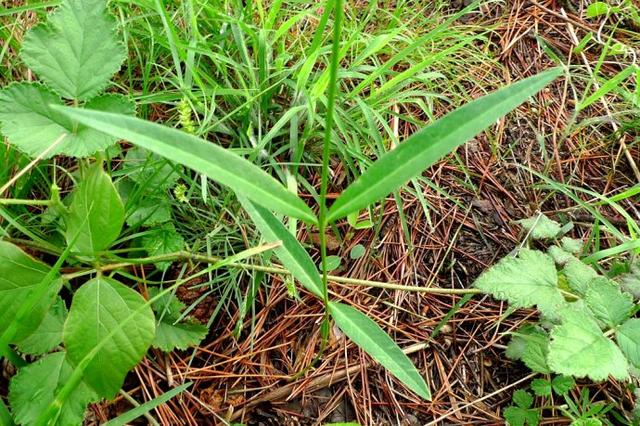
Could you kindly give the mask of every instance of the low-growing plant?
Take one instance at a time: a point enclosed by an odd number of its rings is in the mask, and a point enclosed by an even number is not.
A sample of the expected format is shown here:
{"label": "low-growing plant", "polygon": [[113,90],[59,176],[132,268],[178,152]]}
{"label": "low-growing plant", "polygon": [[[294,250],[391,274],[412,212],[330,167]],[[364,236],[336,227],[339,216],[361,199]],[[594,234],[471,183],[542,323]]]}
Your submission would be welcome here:
{"label": "low-growing plant", "polygon": [[[640,364],[640,319],[635,318],[640,286],[640,271],[632,259],[625,267],[617,266],[608,271],[600,272],[579,258],[584,251],[583,242],[563,236],[572,226],[563,226],[543,215],[518,221],[526,231],[529,239],[552,242],[546,251],[522,247],[512,256],[505,257],[476,280],[474,286],[500,300],[506,300],[512,308],[536,308],[540,313],[540,321],[528,323],[513,333],[506,350],[507,358],[521,361],[532,371],[546,375],[560,374],[552,380],[536,379],[530,386],[537,396],[550,396],[552,391],[563,396],[573,378],[585,378],[598,382],[609,379],[626,380],[636,375]],[[511,424],[536,424],[540,412],[528,402],[530,398],[521,393],[514,397],[515,405],[505,410],[504,415]]]}
{"label": "low-growing plant", "polygon": [[[330,298],[326,233],[329,225],[369,207],[424,171],[429,166],[527,100],[561,74],[557,68],[534,76],[467,104],[421,130],[379,158],[329,206],[327,196],[337,82],[343,1],[328,2],[334,12],[332,59],[327,76],[326,119],[317,213],[297,195],[255,164],[232,151],[185,132],[134,118],[134,104],[123,95],[101,95],[126,53],[116,34],[116,24],[106,11],[106,0],[65,0],[46,22],[29,31],[21,50],[24,61],[44,83],[14,83],[0,91],[0,125],[10,144],[32,157],[45,158],[60,154],[76,157],[80,165],[75,188],[63,201],[54,182],[50,200],[33,202],[57,211],[66,247],[53,267],[46,265],[7,240],[0,244],[0,354],[19,369],[10,382],[9,400],[11,411],[0,405],[1,419],[8,424],[81,424],[87,404],[104,398],[112,399],[120,389],[127,373],[136,366],[152,345],[166,351],[199,343],[208,330],[183,315],[184,306],[172,293],[185,279],[163,289],[147,289],[144,296],[108,274],[130,265],[153,264],[165,271],[169,262],[185,258],[212,263],[195,277],[223,267],[243,267],[238,262],[247,257],[273,251],[289,274],[324,304],[321,355],[333,320],[344,333],[419,397],[430,399],[430,391],[425,380],[401,349],[373,320],[355,308]],[[141,147],[231,188],[267,243],[222,260],[184,251],[167,215],[160,213],[154,190],[143,196],[156,201],[150,210],[127,215],[123,198],[105,169],[104,151],[121,138],[137,146],[126,154],[130,161],[141,154]],[[539,303],[547,314],[567,323],[559,335],[574,331],[575,313],[555,310],[565,304],[562,292],[549,283],[552,273],[546,270],[541,283],[535,278],[532,288],[549,297],[544,302],[529,294],[512,300],[517,307]],[[123,261],[109,253],[126,226],[162,226],[143,245],[150,256]],[[282,220],[282,216],[317,227],[320,236],[321,272]],[[150,177],[131,173],[118,184],[149,182]],[[64,285],[72,294],[70,309],[58,295]],[[59,273],[65,263],[82,268],[78,273]],[[605,336],[597,341],[607,354],[612,350]],[[620,317],[609,318],[606,312],[592,321],[618,321]],[[159,173],[164,177],[157,190],[166,193],[167,173]],[[632,322],[624,336],[633,340],[636,327]],[[4,204],[29,204],[29,200],[3,200]],[[20,354],[40,356],[28,365]],[[626,370],[619,364],[613,373],[621,377]],[[533,260],[547,255],[522,252]],[[364,251],[359,247],[351,256],[360,257]],[[609,294],[594,294],[594,303]],[[370,226],[365,222],[354,222],[356,227]],[[620,303],[626,306],[627,297],[620,295]],[[551,269],[545,259],[543,269]],[[591,327],[584,333],[594,335]],[[142,203],[136,209],[147,209]],[[75,288],[86,277],[91,278]]]}

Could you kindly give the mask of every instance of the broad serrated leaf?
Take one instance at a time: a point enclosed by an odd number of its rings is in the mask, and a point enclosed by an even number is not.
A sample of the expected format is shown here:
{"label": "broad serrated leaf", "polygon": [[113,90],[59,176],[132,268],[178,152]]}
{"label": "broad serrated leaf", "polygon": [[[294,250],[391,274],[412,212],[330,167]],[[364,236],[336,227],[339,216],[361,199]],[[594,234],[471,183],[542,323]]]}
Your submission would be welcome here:
{"label": "broad serrated leaf", "polygon": [[552,392],[552,385],[550,381],[546,379],[535,379],[531,382],[530,386],[535,395],[544,397],[551,396]]}
{"label": "broad serrated leaf", "polygon": [[175,349],[184,350],[192,346],[197,346],[206,336],[208,332],[208,328],[204,325],[191,320],[182,321],[177,323],[169,322],[171,321],[163,319],[157,323],[156,330],[156,334],[153,341],[152,346],[157,348],[165,352],[170,352]]}
{"label": "broad serrated leaf", "polygon": [[245,196],[255,202],[277,212],[314,224],[317,220],[312,210],[295,194],[289,191],[271,176],[255,165],[231,151],[204,140],[175,129],[120,114],[113,114],[81,109],[55,106],[54,109],[77,121],[118,138],[126,140],[166,158],[186,166],[211,178],[229,187],[238,194]]}
{"label": "broad serrated leaf", "polygon": [[[77,157],[87,157],[114,144],[118,139],[85,126],[77,124],[50,107],[52,105],[64,105],[57,95],[40,85],[28,83],[12,84],[0,91],[0,122],[2,133],[8,138],[9,142],[21,151],[33,157],[39,156],[65,133],[65,138],[42,158],[49,158],[61,154]],[[84,107],[104,111],[132,115],[135,110],[135,105],[127,98],[117,95],[103,95],[92,100]]]}
{"label": "broad serrated leaf", "polygon": [[148,151],[139,147],[133,147],[127,150],[123,163],[122,172],[130,179],[139,185],[143,186],[146,192],[158,192],[168,190],[176,183],[180,176],[181,167],[172,164],[167,160]]}
{"label": "broad serrated leaf", "polygon": [[[9,388],[9,399],[15,419],[18,424],[27,426],[36,424],[38,417],[53,401],[56,394],[70,377],[73,368],[67,360],[64,352],[55,352],[19,370],[18,374],[12,378]],[[98,395],[85,384],[81,382],[70,395],[62,408],[56,424],[68,426],[82,425],[87,405],[92,402],[98,400]]]}
{"label": "broad serrated leaf", "polygon": [[552,257],[556,264],[563,266],[571,260],[576,258],[572,254],[561,248],[555,245],[554,245],[547,248],[547,253]]}
{"label": "broad serrated leaf", "polygon": [[509,426],[538,426],[540,418],[540,414],[538,410],[532,409],[525,409],[518,407],[510,406],[503,410],[503,416]]}
{"label": "broad serrated leaf", "polygon": [[568,393],[575,385],[575,381],[572,377],[559,375],[555,377],[552,381],[552,387],[554,392],[559,395],[564,395]]}
{"label": "broad serrated leaf", "polygon": [[106,9],[106,0],[64,0],[59,8],[49,15],[47,22],[32,28],[26,35],[22,44],[21,56],[25,63],[49,86],[65,98],[85,101],[94,97],[106,87],[113,74],[119,70],[126,53],[123,45],[116,36],[116,23]]}
{"label": "broad serrated leaf", "polygon": [[637,262],[633,262],[629,268],[629,272],[622,274],[615,278],[620,284],[621,289],[626,292],[632,294],[635,299],[640,299],[640,266]]}
{"label": "broad serrated leaf", "polygon": [[[29,295],[45,278],[50,269],[47,265],[36,260],[27,254],[18,247],[8,242],[0,241],[0,334],[5,331],[15,318],[19,309],[27,300]],[[18,342],[26,338],[39,327],[53,303],[62,283],[57,277],[49,286],[46,297],[37,302],[29,315],[24,318],[18,325],[15,333],[12,337],[11,342]]]}
{"label": "broad serrated leaf", "polygon": [[[84,380],[102,397],[109,399],[113,398],[122,385],[126,375],[142,358],[151,344],[155,333],[155,320],[151,307],[145,305],[145,300],[135,291],[112,279],[101,277],[87,282],[77,290],[74,296],[64,331],[64,342],[70,360],[77,365],[91,354],[95,354],[84,370]],[[116,327],[126,322],[126,327]],[[96,353],[93,348],[98,348]]]}
{"label": "broad serrated leaf", "polygon": [[619,348],[603,334],[595,320],[588,314],[581,310],[566,308],[561,311],[562,323],[554,328],[551,333],[551,342],[549,346],[548,362],[553,371],[562,374],[580,378],[587,377],[595,381],[602,381],[612,377],[618,379],[626,379],[628,375],[628,365],[626,360]]}
{"label": "broad serrated leaf", "polygon": [[332,222],[368,206],[391,193],[412,178],[417,176],[432,164],[494,123],[500,118],[521,104],[558,77],[561,73],[559,69],[553,69],[516,83],[462,106],[418,132],[392,150],[386,153],[375,162],[338,197],[329,210],[327,221]]}
{"label": "broad serrated leaf", "polygon": [[68,215],[65,219],[66,227],[66,237],[69,245],[76,235],[78,235],[72,250],[85,255],[92,255],[108,248],[119,237],[124,221],[124,207],[119,195],[110,178],[103,170],[101,164],[97,163],[89,168],[76,189],[73,193]]}
{"label": "broad serrated leaf", "polygon": [[598,321],[602,323],[606,328],[614,328],[628,318],[634,305],[631,295],[622,293],[616,283],[604,277],[599,277],[592,281],[584,299],[589,309]]}
{"label": "broad serrated leaf", "polygon": [[616,331],[616,340],[621,350],[633,366],[640,369],[640,319],[632,318],[623,323]]}
{"label": "broad serrated leaf", "polygon": [[[185,242],[181,235],[175,230],[175,226],[171,223],[162,226],[156,229],[150,230],[142,239],[142,245],[146,252],[151,256],[157,256],[180,251],[184,249]],[[164,261],[155,263],[155,266],[160,270],[164,272],[171,266],[172,261]]]}
{"label": "broad serrated leaf", "polygon": [[542,333],[537,333],[530,336],[526,337],[526,345],[521,360],[527,367],[533,371],[546,374],[552,372],[548,364],[547,360],[549,348],[549,337]]}
{"label": "broad serrated leaf", "polygon": [[555,317],[559,308],[565,305],[565,301],[557,286],[557,274],[553,260],[547,255],[541,252],[528,249],[522,249],[517,257],[505,257],[483,274],[475,281],[474,286],[500,300],[507,300],[513,308],[524,308],[536,306],[544,314],[550,317]]}
{"label": "broad serrated leaf", "polygon": [[262,235],[266,242],[271,243],[280,241],[281,245],[274,250],[278,258],[283,265],[305,288],[318,297],[322,298],[323,292],[322,282],[318,270],[309,255],[297,240],[291,233],[271,212],[264,208],[259,206],[243,197],[238,197],[241,203]]}
{"label": "broad serrated leaf", "polygon": [[353,307],[335,302],[329,302],[328,309],[340,330],[355,343],[396,377],[408,388],[424,399],[430,399],[431,395],[428,387],[423,377],[409,359],[389,336],[371,319]]}
{"label": "broad serrated leaf", "polygon": [[24,339],[16,343],[17,346],[21,352],[36,355],[41,355],[50,351],[61,343],[64,324],[67,314],[67,309],[62,299],[58,297],[46,314],[44,318],[36,330],[35,330]]}
{"label": "broad serrated leaf", "polygon": [[583,250],[584,243],[582,240],[566,237],[562,237],[561,242],[562,248],[566,251],[575,255],[579,254]]}
{"label": "broad serrated leaf", "polygon": [[541,214],[531,218],[524,219],[517,221],[529,234],[530,238],[535,239],[549,239],[554,238],[561,232],[561,225],[557,222],[550,219],[546,216]]}
{"label": "broad serrated leaf", "polygon": [[571,258],[565,265],[563,272],[566,277],[570,289],[578,295],[584,297],[590,287],[593,280],[599,276],[595,270],[578,259],[576,258]]}
{"label": "broad serrated leaf", "polygon": [[532,406],[534,399],[532,395],[528,392],[521,389],[517,389],[514,393],[512,397],[513,402],[520,408],[529,408]]}

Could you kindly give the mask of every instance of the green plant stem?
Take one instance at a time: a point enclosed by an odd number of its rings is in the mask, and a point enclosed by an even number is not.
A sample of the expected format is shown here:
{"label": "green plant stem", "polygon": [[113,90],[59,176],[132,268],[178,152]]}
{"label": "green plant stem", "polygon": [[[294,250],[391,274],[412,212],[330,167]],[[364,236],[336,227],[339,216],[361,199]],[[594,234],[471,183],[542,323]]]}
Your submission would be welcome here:
{"label": "green plant stem", "polygon": [[[187,251],[180,251],[171,253],[143,258],[133,259],[129,259],[125,262],[121,262],[104,265],[93,269],[84,270],[63,275],[64,280],[70,280],[99,272],[103,273],[138,265],[152,264],[157,262],[183,260],[198,262],[215,264],[223,260],[222,258],[191,253]],[[340,284],[353,285],[403,291],[448,295],[481,294],[480,290],[472,288],[466,289],[456,289],[432,287],[422,287],[344,277],[332,275],[327,275],[327,281],[334,282]],[[291,272],[286,269],[279,266],[263,266],[240,262],[232,262],[223,266],[232,268],[243,269],[281,275],[291,275]]]}
{"label": "green plant stem", "polygon": [[[329,70],[329,82],[327,100],[327,113],[324,132],[321,178],[319,220],[319,239],[321,254],[323,302],[325,307],[323,322],[321,328],[322,339],[321,340],[321,346],[317,357],[319,358],[323,352],[329,337],[329,313],[327,308],[329,304],[326,235],[328,222],[327,217],[328,212],[327,201],[330,149],[334,118],[335,102],[338,88],[337,77],[337,72],[339,61],[340,40],[343,15],[342,4],[342,0],[335,0],[334,5],[334,16],[332,52]],[[327,5],[329,5],[331,0],[328,0]]]}
{"label": "green plant stem", "polygon": [[20,205],[43,206],[48,206],[52,204],[52,200],[40,200],[20,199],[0,198],[0,205]]}

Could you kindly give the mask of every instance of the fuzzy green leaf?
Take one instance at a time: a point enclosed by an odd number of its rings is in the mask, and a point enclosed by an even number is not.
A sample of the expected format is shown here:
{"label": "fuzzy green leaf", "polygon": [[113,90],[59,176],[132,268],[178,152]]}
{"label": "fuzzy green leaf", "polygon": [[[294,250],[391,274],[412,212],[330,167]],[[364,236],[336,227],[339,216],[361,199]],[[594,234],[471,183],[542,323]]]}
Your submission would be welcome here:
{"label": "fuzzy green leaf", "polygon": [[97,163],[91,166],[74,192],[66,221],[66,237],[69,245],[77,234],[79,235],[72,250],[87,255],[92,255],[109,247],[119,237],[124,221],[124,207],[119,195],[110,178],[103,170],[101,164]]}
{"label": "fuzzy green leaf", "polygon": [[48,21],[33,28],[26,35],[22,45],[21,56],[27,65],[50,87],[65,98],[85,101],[94,97],[107,86],[112,75],[119,70],[126,53],[123,45],[116,36],[116,22],[106,11],[106,0],[64,0],[59,8],[49,15]]}
{"label": "fuzzy green leaf", "polygon": [[[71,375],[73,368],[67,360],[64,352],[55,352],[19,370],[18,374],[12,378],[9,389],[9,399],[13,413],[18,424],[27,426],[36,424],[38,417],[53,401],[56,394],[68,380]],[[99,396],[82,381],[73,391],[62,408],[56,424],[69,426],[82,425],[86,408],[89,403],[97,400]]]}
{"label": "fuzzy green leaf", "polygon": [[[181,235],[175,230],[175,227],[171,222],[161,227],[149,231],[142,239],[142,245],[149,255],[150,256],[155,256],[162,255],[179,251],[184,248],[185,242]],[[172,262],[170,261],[162,261],[155,264],[158,269],[164,272],[169,268]]]}
{"label": "fuzzy green leaf", "polygon": [[245,196],[253,201],[274,211],[312,223],[316,222],[315,214],[297,195],[289,191],[280,183],[256,165],[228,150],[209,142],[178,130],[124,115],[56,106],[54,109],[74,120],[117,138],[124,139],[166,158],[186,166],[228,186],[237,193]]}
{"label": "fuzzy green leaf", "polygon": [[591,285],[592,281],[599,276],[595,270],[578,259],[576,258],[571,258],[566,263],[563,272],[567,279],[568,283],[570,289],[580,296],[585,296]]}
{"label": "fuzzy green leaf", "polygon": [[590,287],[587,291],[584,299],[589,309],[600,323],[609,328],[614,328],[628,318],[634,305],[631,295],[622,293],[617,285],[606,277],[600,277],[592,281]]}
{"label": "fuzzy green leaf", "polygon": [[557,287],[557,274],[553,260],[547,255],[541,252],[528,249],[522,249],[517,257],[505,257],[478,278],[474,284],[474,286],[500,300],[507,300],[513,308],[526,308],[536,305],[541,312],[550,317],[555,316],[559,308],[565,305],[565,301]]}
{"label": "fuzzy green leaf", "polygon": [[534,409],[526,409],[518,407],[510,406],[503,410],[503,417],[507,422],[509,426],[538,426],[540,418],[540,414],[538,410]]}
{"label": "fuzzy green leaf", "polygon": [[331,207],[326,221],[331,222],[364,208],[392,192],[412,178],[417,176],[428,167],[494,123],[500,118],[517,107],[558,77],[562,71],[558,69],[553,69],[511,85],[474,101],[448,114],[415,134],[392,150],[386,153],[375,162],[340,195]]}
{"label": "fuzzy green leaf", "polygon": [[560,375],[555,377],[552,381],[552,387],[554,392],[559,395],[564,395],[568,393],[575,385],[575,381],[572,377]]}
{"label": "fuzzy green leaf", "polygon": [[621,350],[633,366],[640,369],[640,319],[632,318],[623,323],[616,331],[616,340]]}
{"label": "fuzzy green leaf", "polygon": [[610,377],[618,379],[624,379],[628,377],[628,365],[626,360],[619,348],[603,334],[595,320],[583,310],[565,308],[560,312],[562,323],[554,328],[551,333],[551,342],[549,348],[548,362],[553,371],[561,374],[579,377],[588,377],[595,381],[603,381]]}
{"label": "fuzzy green leaf", "polygon": [[[70,360],[77,365],[81,362],[97,348],[97,352],[84,370],[84,380],[102,397],[109,399],[113,398],[122,385],[126,374],[142,359],[152,342],[155,332],[155,319],[150,306],[144,306],[146,302],[138,293],[116,281],[105,277],[93,279],[82,286],[75,293],[64,331],[64,341]],[[126,322],[126,327],[117,328],[117,326]]]}
{"label": "fuzzy green leaf", "polygon": [[[58,145],[46,154],[43,158],[50,158],[59,154],[77,157],[87,157],[114,144],[118,139],[82,125],[74,125],[73,121],[52,109],[51,105],[63,105],[61,99],[55,94],[43,86],[29,83],[19,83],[10,85],[0,91],[0,123],[2,132],[17,149],[32,157],[38,156],[63,135],[67,135]],[[135,105],[129,100],[122,96],[109,94],[95,98],[85,105],[86,108],[130,115],[135,112]]]}
{"label": "fuzzy green leaf", "polygon": [[542,396],[544,397],[551,396],[552,392],[552,385],[550,381],[546,379],[534,379],[531,383],[530,387],[533,392],[538,396]]}
{"label": "fuzzy green leaf", "polygon": [[[36,260],[11,243],[0,241],[0,335],[11,324],[20,308],[27,300],[30,293],[43,281],[50,270],[48,266]],[[38,301],[31,312],[18,325],[16,332],[12,337],[11,342],[18,342],[25,339],[39,327],[53,303],[62,284],[61,280],[56,279],[54,283],[50,284],[47,291],[47,296]]]}
{"label": "fuzzy green leaf", "polygon": [[429,400],[431,396],[429,389],[423,377],[409,359],[389,336],[371,319],[353,307],[335,302],[329,302],[328,309],[338,326],[349,338],[402,382],[408,388],[423,398]]}
{"label": "fuzzy green leaf", "polygon": [[238,197],[241,203],[247,212],[267,243],[274,243],[280,241],[282,245],[274,250],[278,258],[282,263],[305,288],[318,297],[322,299],[322,282],[318,270],[309,255],[293,235],[289,231],[271,212],[264,208],[259,206],[243,197]]}
{"label": "fuzzy green leaf", "polygon": [[54,303],[50,308],[38,328],[24,339],[16,343],[21,352],[36,355],[41,355],[52,350],[62,342],[63,329],[67,314],[67,309],[62,299],[58,297]]}
{"label": "fuzzy green leaf", "polygon": [[550,219],[546,216],[541,214],[531,218],[524,219],[517,221],[529,234],[531,239],[549,239],[554,238],[561,232],[561,225],[557,222]]}
{"label": "fuzzy green leaf", "polygon": [[191,320],[187,320],[176,323],[163,319],[157,323],[156,334],[153,341],[152,346],[157,348],[165,352],[170,352],[175,349],[184,350],[192,346],[197,346],[206,336],[208,332],[208,328],[204,325]]}
{"label": "fuzzy green leaf", "polygon": [[579,254],[583,250],[584,243],[582,240],[566,237],[562,237],[561,242],[562,248],[566,251],[575,255]]}

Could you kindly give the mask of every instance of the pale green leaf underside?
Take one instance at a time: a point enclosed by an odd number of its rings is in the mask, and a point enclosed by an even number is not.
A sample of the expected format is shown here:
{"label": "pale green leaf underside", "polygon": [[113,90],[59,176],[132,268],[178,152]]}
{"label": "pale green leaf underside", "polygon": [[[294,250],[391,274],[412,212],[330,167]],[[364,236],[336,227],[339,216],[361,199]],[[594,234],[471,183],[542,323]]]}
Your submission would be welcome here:
{"label": "pale green leaf underside", "polygon": [[163,319],[157,324],[156,333],[153,341],[152,346],[157,348],[165,352],[170,352],[175,349],[184,350],[192,346],[196,346],[206,337],[208,330],[206,326],[189,320],[183,322],[179,322],[175,324],[169,321]]}
{"label": "pale green leaf underside", "polygon": [[489,126],[532,96],[560,75],[560,69],[553,69],[509,86],[472,102],[454,111],[418,132],[376,161],[342,193],[330,208],[327,221],[331,222],[366,207],[384,197],[423,171],[432,164]]}
{"label": "pale green leaf underside", "polygon": [[620,348],[632,365],[640,369],[640,319],[633,318],[628,320],[619,327],[616,333],[616,339]]}
{"label": "pale green leaf underside", "polygon": [[17,346],[21,352],[36,355],[41,355],[52,350],[62,342],[62,336],[65,319],[66,321],[67,310],[63,300],[58,297],[47,313],[37,329],[24,339],[16,343]]}
{"label": "pale green leaf underside", "polygon": [[282,244],[274,250],[279,260],[305,288],[318,297],[322,299],[322,282],[318,270],[309,255],[297,240],[291,233],[270,211],[251,202],[243,197],[238,197],[241,203],[247,212],[267,243],[272,243],[280,241]]}
{"label": "pale green leaf underside", "polygon": [[[64,342],[70,360],[77,365],[96,347],[101,346],[97,353],[84,369],[84,380],[102,397],[112,399],[121,386],[128,371],[138,364],[151,344],[155,333],[155,319],[150,306],[143,307],[146,302],[138,293],[114,280],[104,277],[94,279],[86,283],[77,290],[74,296],[64,331]],[[119,324],[126,322],[126,326],[118,328]],[[115,330],[112,336],[107,337]],[[106,338],[106,343],[101,342]]]}
{"label": "pale green leaf underside", "polygon": [[[54,105],[63,105],[61,99],[43,86],[30,83],[11,84],[0,92],[0,130],[16,148],[32,157],[40,155],[64,134],[65,138],[42,158],[49,158],[59,154],[81,158],[89,156],[114,144],[118,139],[82,125],[75,126],[72,121],[49,106]],[[135,110],[135,105],[129,100],[122,96],[109,94],[97,97],[85,105],[86,108],[131,115]]]}
{"label": "pale green leaf underside", "polygon": [[572,256],[566,263],[563,272],[567,279],[568,284],[571,290],[580,296],[584,296],[589,289],[593,280],[599,276],[595,270],[578,259]]}
{"label": "pale green leaf underside", "polygon": [[431,396],[429,389],[423,377],[409,359],[389,336],[371,319],[353,307],[335,302],[329,302],[328,310],[338,326],[349,338],[402,382],[408,388],[423,398],[429,400]]}
{"label": "pale green leaf underside", "polygon": [[[18,374],[12,378],[9,389],[9,400],[17,423],[25,426],[34,425],[39,417],[53,401],[56,394],[69,379],[73,369],[67,360],[64,352],[55,352],[19,370]],[[85,411],[88,403],[95,401],[99,398],[85,383],[81,382],[73,391],[62,408],[56,424],[71,426],[83,424]]]}
{"label": "pale green leaf underside", "polygon": [[[11,243],[0,241],[0,334],[5,331],[14,319],[21,306],[26,302],[29,295],[46,276],[50,269],[48,266],[36,260]],[[47,296],[37,302],[33,310],[19,324],[16,333],[13,337],[12,342],[18,342],[28,337],[33,331],[37,329],[46,315],[61,285],[61,281],[57,280],[50,284]]]}
{"label": "pale green leaf underside", "polygon": [[609,329],[617,326],[628,318],[634,305],[632,299],[631,295],[622,293],[616,283],[605,277],[601,277],[593,280],[590,287],[587,291],[584,299],[589,309],[598,320]]}
{"label": "pale green leaf underside", "polygon": [[562,323],[554,328],[551,333],[551,342],[549,348],[548,362],[553,371],[561,374],[579,377],[587,377],[595,381],[602,381],[612,377],[618,379],[625,379],[628,375],[628,366],[627,361],[621,351],[611,340],[604,336],[594,319],[586,313],[580,310],[566,308],[561,311]]}
{"label": "pale green leaf underside", "polygon": [[72,251],[88,255],[107,249],[118,237],[124,223],[124,206],[110,178],[102,169],[102,165],[98,163],[91,166],[72,195],[72,200],[66,220],[66,237],[69,245],[78,234]]}
{"label": "pale green leaf underside", "polygon": [[557,274],[553,259],[541,252],[523,248],[516,257],[505,257],[478,278],[474,284],[474,286],[500,300],[507,300],[514,308],[523,308],[537,306],[539,310],[547,316],[554,317],[558,309],[566,303],[557,286]]}
{"label": "pale green leaf underside", "polygon": [[561,227],[559,223],[550,219],[544,215],[538,215],[538,216],[517,221],[529,234],[532,239],[550,239],[555,237],[561,232]]}
{"label": "pale green leaf underside", "polygon": [[55,12],[49,15],[48,22],[36,26],[27,33],[22,45],[21,56],[25,63],[50,87],[65,98],[85,101],[94,97],[106,87],[112,75],[118,71],[126,54],[124,47],[116,38],[116,21],[106,12],[106,0],[65,0]]}
{"label": "pale green leaf underside", "polygon": [[256,165],[228,150],[209,142],[178,130],[124,115],[62,107],[55,107],[54,109],[77,121],[117,138],[126,140],[166,158],[204,174],[261,205],[288,216],[297,218],[309,223],[315,223],[316,219],[312,210],[295,194],[289,191],[280,183]]}

